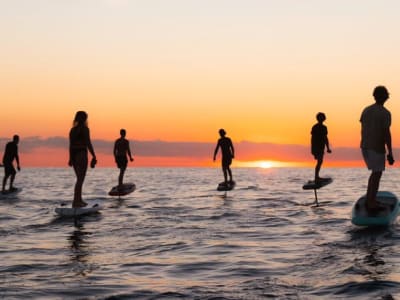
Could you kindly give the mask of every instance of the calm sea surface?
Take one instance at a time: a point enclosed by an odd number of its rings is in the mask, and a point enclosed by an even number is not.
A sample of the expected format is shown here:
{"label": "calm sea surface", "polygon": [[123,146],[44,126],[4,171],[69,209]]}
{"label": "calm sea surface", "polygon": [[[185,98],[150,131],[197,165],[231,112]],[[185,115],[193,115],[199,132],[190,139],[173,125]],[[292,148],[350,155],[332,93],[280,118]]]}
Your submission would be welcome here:
{"label": "calm sea surface", "polygon": [[[350,223],[350,213],[353,202],[364,193],[369,173],[364,169],[322,169],[321,175],[334,177],[334,182],[320,190],[318,195],[322,205],[318,209],[311,206],[314,200],[313,191],[302,191],[302,183],[313,176],[313,169],[233,169],[237,185],[235,190],[225,194],[215,190],[223,176],[219,168],[129,168],[126,175],[126,182],[133,182],[138,186],[136,191],[120,200],[107,196],[107,192],[117,181],[118,169],[97,168],[89,170],[84,187],[84,199],[98,199],[105,207],[100,213],[74,219],[57,217],[53,209],[62,202],[71,202],[74,177],[71,169],[22,169],[17,176],[15,185],[24,189],[14,197],[0,196],[0,298],[13,299],[270,299],[400,299],[400,226],[396,224],[388,228],[368,229],[358,228]],[[389,190],[400,195],[400,169],[388,169],[382,179],[381,190]]]}

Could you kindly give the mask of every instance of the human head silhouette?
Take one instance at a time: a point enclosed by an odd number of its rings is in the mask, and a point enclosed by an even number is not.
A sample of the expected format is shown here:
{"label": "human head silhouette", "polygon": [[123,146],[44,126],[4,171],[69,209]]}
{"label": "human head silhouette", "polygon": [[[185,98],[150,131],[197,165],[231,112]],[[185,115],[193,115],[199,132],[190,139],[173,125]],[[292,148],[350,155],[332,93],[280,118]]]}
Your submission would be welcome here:
{"label": "human head silhouette", "polygon": [[126,135],[126,130],[124,129],[120,129],[120,135],[121,137],[125,137]]}
{"label": "human head silhouette", "polygon": [[385,103],[386,101],[389,97],[389,93],[385,86],[378,86],[374,88],[373,94],[374,98],[376,102],[376,103],[381,104]]}
{"label": "human head silhouette", "polygon": [[316,118],[318,122],[322,122],[326,120],[326,117],[324,113],[320,112],[318,112],[316,116]]}
{"label": "human head silhouette", "polygon": [[226,133],[224,129],[220,129],[219,132],[219,133],[221,137],[225,137]]}
{"label": "human head silhouette", "polygon": [[87,125],[87,120],[88,116],[86,112],[84,111],[78,111],[77,113],[76,111],[75,117],[73,122],[74,126],[83,125]]}
{"label": "human head silhouette", "polygon": [[16,144],[20,143],[19,142],[19,136],[18,135],[14,135],[13,138],[13,142]]}

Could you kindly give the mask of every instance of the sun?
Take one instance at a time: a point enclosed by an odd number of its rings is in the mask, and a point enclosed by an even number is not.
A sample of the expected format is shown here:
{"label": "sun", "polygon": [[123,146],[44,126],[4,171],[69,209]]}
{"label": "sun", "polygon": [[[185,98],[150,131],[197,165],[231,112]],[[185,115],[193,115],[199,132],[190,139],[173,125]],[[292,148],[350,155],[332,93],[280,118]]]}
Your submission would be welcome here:
{"label": "sun", "polygon": [[261,168],[268,169],[266,168],[271,168],[273,167],[273,163],[269,161],[262,161],[259,163],[259,167]]}
{"label": "sun", "polygon": [[258,168],[265,169],[269,169],[283,167],[292,167],[296,166],[296,164],[291,162],[286,162],[271,160],[255,160],[253,161],[236,161],[237,165],[237,166],[244,167]]}

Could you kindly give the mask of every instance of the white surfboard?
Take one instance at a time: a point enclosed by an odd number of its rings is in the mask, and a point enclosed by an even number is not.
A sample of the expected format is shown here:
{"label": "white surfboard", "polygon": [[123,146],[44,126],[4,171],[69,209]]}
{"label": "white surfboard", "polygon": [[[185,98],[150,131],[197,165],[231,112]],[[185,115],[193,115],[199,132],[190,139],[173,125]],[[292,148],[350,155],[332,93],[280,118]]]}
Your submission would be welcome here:
{"label": "white surfboard", "polygon": [[136,188],[135,184],[133,183],[126,183],[121,186],[121,187],[117,185],[118,186],[114,186],[109,192],[109,195],[112,196],[123,196],[132,193]]}
{"label": "white surfboard", "polygon": [[95,213],[102,209],[103,207],[100,202],[96,201],[85,201],[89,204],[87,206],[79,208],[74,208],[70,206],[64,205],[63,204],[59,207],[55,208],[55,211],[58,215],[63,216],[76,216],[90,214]]}

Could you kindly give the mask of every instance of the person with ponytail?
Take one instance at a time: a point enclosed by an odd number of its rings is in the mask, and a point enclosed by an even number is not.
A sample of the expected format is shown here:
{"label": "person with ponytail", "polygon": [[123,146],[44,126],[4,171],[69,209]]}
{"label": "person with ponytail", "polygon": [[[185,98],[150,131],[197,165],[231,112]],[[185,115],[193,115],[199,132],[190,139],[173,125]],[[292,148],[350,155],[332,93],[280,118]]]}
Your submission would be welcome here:
{"label": "person with ponytail", "polygon": [[74,197],[72,207],[76,208],[83,207],[87,205],[82,199],[82,187],[86,175],[88,164],[88,150],[92,156],[91,167],[94,168],[97,162],[95,153],[90,138],[90,133],[87,122],[88,116],[85,111],[78,111],[75,116],[72,127],[69,134],[69,166],[73,167],[76,177],[76,181],[74,189]]}

